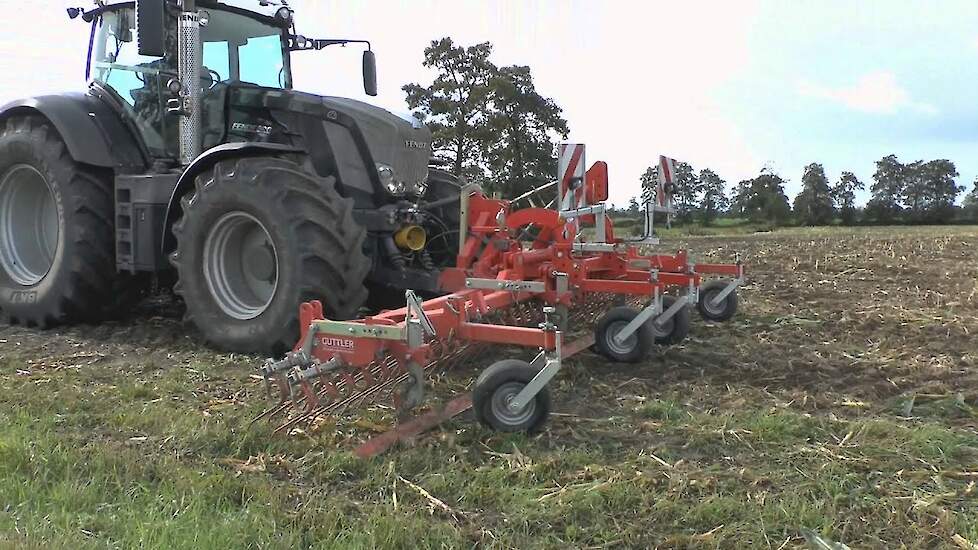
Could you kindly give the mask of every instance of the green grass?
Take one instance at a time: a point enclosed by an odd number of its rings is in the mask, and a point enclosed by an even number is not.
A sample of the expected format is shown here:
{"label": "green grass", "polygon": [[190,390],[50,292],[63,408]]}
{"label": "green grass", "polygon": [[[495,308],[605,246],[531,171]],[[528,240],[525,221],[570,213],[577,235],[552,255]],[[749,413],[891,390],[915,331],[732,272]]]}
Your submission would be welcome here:
{"label": "green grass", "polygon": [[[90,548],[309,548],[524,547],[646,546],[743,547],[798,539],[799,528],[866,541],[934,541],[935,530],[973,534],[977,500],[962,498],[969,480],[952,476],[978,461],[978,438],[934,423],[878,419],[850,422],[774,408],[748,408],[727,412],[701,410],[670,399],[651,399],[600,428],[565,422],[579,433],[573,438],[493,435],[476,426],[456,423],[454,441],[399,450],[373,461],[361,461],[323,441],[270,436],[268,428],[245,425],[255,407],[235,405],[204,415],[194,387],[212,382],[200,369],[153,371],[152,378],[105,385],[93,370],[47,372],[47,391],[39,391],[29,377],[6,378],[0,427],[0,530],[14,546]],[[623,448],[599,434],[608,429],[624,434],[642,433],[649,421],[658,425],[645,443]],[[442,511],[404,480],[423,488],[451,509]],[[856,433],[844,447],[836,444],[848,431]],[[880,516],[866,526],[866,514]]]}

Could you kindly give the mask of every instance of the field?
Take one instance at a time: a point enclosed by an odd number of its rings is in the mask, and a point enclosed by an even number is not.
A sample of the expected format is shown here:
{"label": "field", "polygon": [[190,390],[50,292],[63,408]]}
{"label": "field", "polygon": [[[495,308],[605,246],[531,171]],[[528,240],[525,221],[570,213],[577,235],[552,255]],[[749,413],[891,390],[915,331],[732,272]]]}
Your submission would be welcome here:
{"label": "field", "polygon": [[[27,548],[607,548],[806,548],[806,535],[859,548],[978,548],[978,344],[978,228],[796,229],[725,237],[669,237],[667,249],[686,244],[700,258],[728,259],[739,250],[750,269],[738,317],[727,325],[710,325],[696,318],[685,345],[657,351],[644,365],[614,366],[587,352],[570,361],[554,389],[557,412],[545,433],[535,437],[492,434],[464,416],[404,447],[367,462],[349,454],[351,441],[375,427],[364,421],[355,432],[329,429],[287,437],[271,436],[269,426],[248,424],[267,403],[253,373],[257,358],[214,354],[199,344],[171,306],[144,305],[125,323],[42,332],[0,325],[0,547]],[[463,386],[475,366],[449,375],[446,386]]]}

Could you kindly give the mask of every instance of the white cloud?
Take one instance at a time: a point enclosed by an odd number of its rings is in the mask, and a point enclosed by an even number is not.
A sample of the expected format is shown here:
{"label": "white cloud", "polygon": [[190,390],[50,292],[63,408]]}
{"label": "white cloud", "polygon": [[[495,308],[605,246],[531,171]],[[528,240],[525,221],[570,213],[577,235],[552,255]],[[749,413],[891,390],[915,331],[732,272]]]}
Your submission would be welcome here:
{"label": "white cloud", "polygon": [[893,114],[903,110],[909,110],[924,114],[932,115],[938,112],[936,107],[928,103],[916,101],[910,96],[909,92],[898,83],[894,74],[886,71],[876,71],[862,76],[851,87],[833,88],[804,81],[799,83],[798,90],[801,95],[835,101],[857,111],[881,114]]}

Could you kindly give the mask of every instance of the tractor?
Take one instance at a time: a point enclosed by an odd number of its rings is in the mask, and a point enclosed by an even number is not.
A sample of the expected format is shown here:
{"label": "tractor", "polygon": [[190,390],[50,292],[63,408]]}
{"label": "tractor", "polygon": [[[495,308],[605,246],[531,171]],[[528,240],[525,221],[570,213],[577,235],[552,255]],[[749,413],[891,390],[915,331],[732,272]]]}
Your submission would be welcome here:
{"label": "tractor", "polygon": [[7,323],[38,327],[103,320],[149,286],[171,288],[186,306],[186,316],[210,345],[225,351],[280,354],[294,345],[300,332],[296,312],[301,303],[320,299],[333,318],[346,319],[383,306],[391,296],[402,304],[406,288],[426,297],[439,294],[439,268],[453,264],[458,251],[460,183],[433,163],[430,131],[416,119],[348,98],[313,95],[294,90],[290,57],[349,43],[364,48],[362,60],[364,92],[376,96],[376,60],[368,40],[308,38],[296,32],[294,10],[281,0],[249,0],[255,5],[207,0],[99,1],[93,8],[69,8],[68,16],[91,26],[86,72],[88,91],[22,99],[0,108],[0,316]]}

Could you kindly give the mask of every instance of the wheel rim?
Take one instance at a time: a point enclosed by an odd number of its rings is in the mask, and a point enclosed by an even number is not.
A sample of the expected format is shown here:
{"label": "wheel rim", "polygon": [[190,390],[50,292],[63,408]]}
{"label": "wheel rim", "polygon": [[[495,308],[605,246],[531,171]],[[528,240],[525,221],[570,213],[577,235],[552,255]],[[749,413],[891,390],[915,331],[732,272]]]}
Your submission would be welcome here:
{"label": "wheel rim", "polygon": [[670,336],[674,330],[675,324],[675,315],[667,321],[661,324],[657,322],[653,321],[652,324],[653,333],[656,338],[665,338]]}
{"label": "wheel rim", "polygon": [[0,180],[0,262],[9,277],[20,286],[33,286],[43,280],[53,265],[60,238],[60,226],[56,203],[44,176],[33,166],[22,164],[10,168]]}
{"label": "wheel rim", "polygon": [[719,291],[711,291],[704,294],[701,299],[701,306],[706,313],[711,316],[719,316],[723,314],[726,306],[726,299],[722,300],[719,305],[713,305],[713,300],[719,293]]}
{"label": "wheel rim", "polygon": [[211,294],[217,304],[227,315],[239,320],[248,320],[256,318],[268,308],[274,297],[278,281],[278,259],[276,249],[268,231],[258,219],[248,213],[236,211],[223,215],[210,230],[205,240],[203,257],[204,275]]}
{"label": "wheel rim", "polygon": [[536,400],[535,398],[528,403],[519,411],[515,412],[509,409],[509,404],[526,385],[521,382],[512,381],[503,384],[496,389],[492,396],[490,405],[493,416],[501,423],[508,426],[519,426],[530,420],[536,412]]}
{"label": "wheel rim", "polygon": [[618,320],[609,324],[605,332],[605,339],[608,349],[614,353],[620,355],[626,355],[632,352],[636,347],[638,342],[637,331],[632,333],[620,343],[614,337],[630,322],[627,320]]}

